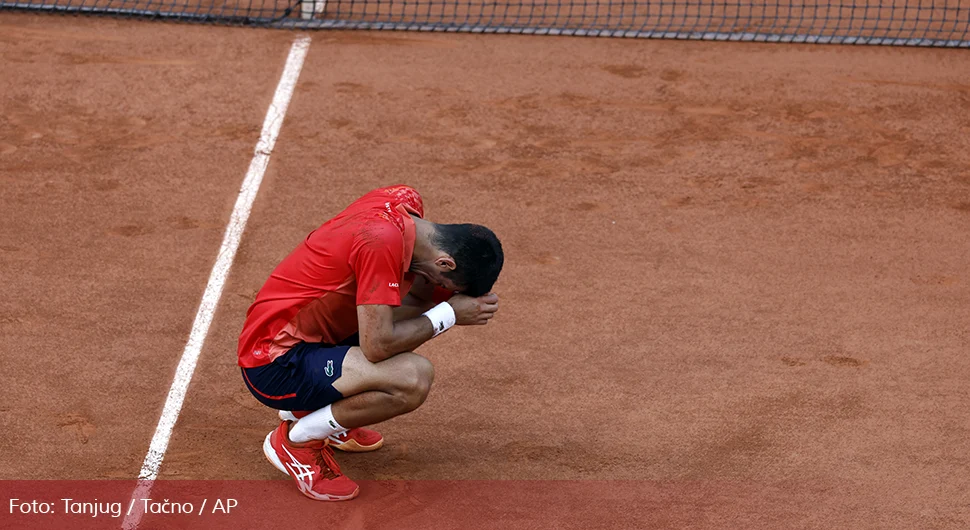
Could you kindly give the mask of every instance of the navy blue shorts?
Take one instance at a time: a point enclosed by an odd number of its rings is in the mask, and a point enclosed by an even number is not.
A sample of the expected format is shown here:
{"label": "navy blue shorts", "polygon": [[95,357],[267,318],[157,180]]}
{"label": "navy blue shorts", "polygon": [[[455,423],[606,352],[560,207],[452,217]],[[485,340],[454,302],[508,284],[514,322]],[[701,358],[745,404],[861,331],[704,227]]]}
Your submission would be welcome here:
{"label": "navy blue shorts", "polygon": [[313,411],[324,407],[345,397],[331,385],[340,377],[343,360],[353,341],[349,340],[338,346],[328,344],[300,342],[268,365],[241,369],[246,386],[257,400],[269,407],[280,410],[301,411]]}

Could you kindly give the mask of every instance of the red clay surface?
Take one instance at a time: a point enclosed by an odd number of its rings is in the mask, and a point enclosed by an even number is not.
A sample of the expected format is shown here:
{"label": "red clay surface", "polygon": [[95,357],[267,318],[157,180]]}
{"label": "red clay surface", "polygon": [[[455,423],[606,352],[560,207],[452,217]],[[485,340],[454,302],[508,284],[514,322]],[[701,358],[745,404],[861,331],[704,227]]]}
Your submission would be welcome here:
{"label": "red clay surface", "polygon": [[[235,366],[235,343],[247,306],[271,269],[306,233],[372,187],[404,181],[422,190],[431,220],[482,222],[502,237],[508,263],[498,286],[503,308],[489,327],[450,332],[419,350],[435,362],[437,377],[430,399],[419,411],[379,426],[388,444],[375,454],[337,456],[348,476],[363,480],[463,480],[518,492],[514,507],[559,506],[541,495],[523,501],[522,484],[494,480],[607,480],[620,514],[643,514],[621,524],[702,528],[964,528],[970,525],[970,332],[970,244],[970,78],[967,51],[488,36],[318,32],[314,41],[161,471],[162,479],[254,480],[293,489],[260,453],[275,416],[248,395]],[[4,215],[0,259],[6,292],[0,303],[4,377],[0,414],[0,478],[132,478],[138,473],[293,33],[7,14],[0,16],[0,164]],[[335,509],[306,501],[292,490],[294,507],[322,517]],[[379,500],[386,482],[364,484]]]}
{"label": "red clay surface", "polygon": [[0,299],[3,364],[0,416],[5,441],[0,446],[0,478],[130,478],[137,476],[212,265],[288,49],[290,35],[267,32],[243,32],[214,28],[136,24],[116,20],[16,15],[0,15],[0,170],[3,218],[0,247],[4,294]]}

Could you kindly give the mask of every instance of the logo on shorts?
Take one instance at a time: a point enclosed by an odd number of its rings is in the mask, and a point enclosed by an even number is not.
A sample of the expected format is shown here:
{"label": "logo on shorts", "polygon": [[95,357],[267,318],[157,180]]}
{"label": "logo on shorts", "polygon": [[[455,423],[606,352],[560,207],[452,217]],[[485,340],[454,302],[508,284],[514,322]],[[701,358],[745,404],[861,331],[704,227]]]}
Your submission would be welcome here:
{"label": "logo on shorts", "polygon": [[389,287],[394,288],[399,288],[399,283],[395,282],[389,282]]}
{"label": "logo on shorts", "polygon": [[334,374],[333,360],[328,360],[325,368],[325,372],[328,377],[332,377]]}

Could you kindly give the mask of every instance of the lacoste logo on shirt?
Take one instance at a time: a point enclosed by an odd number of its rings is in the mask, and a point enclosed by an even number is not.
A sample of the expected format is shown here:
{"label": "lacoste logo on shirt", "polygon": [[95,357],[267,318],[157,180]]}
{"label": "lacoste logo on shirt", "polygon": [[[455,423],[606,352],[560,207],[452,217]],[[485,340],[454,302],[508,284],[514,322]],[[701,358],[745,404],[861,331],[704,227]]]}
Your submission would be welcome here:
{"label": "lacoste logo on shirt", "polygon": [[325,368],[325,372],[328,377],[332,377],[334,373],[333,361],[332,360],[328,360]]}

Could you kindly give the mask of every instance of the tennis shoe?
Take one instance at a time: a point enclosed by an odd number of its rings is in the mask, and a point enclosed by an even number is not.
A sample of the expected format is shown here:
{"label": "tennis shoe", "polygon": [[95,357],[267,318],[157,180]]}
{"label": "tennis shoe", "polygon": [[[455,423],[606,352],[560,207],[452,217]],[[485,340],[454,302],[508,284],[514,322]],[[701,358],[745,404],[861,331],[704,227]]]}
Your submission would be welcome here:
{"label": "tennis shoe", "polygon": [[282,421],[279,427],[266,436],[263,446],[264,455],[276,468],[292,477],[301,493],[311,499],[325,501],[340,501],[354,499],[359,494],[359,486],[343,474],[334,458],[333,450],[329,446],[329,440],[298,443],[290,441],[288,435],[292,421]]}

